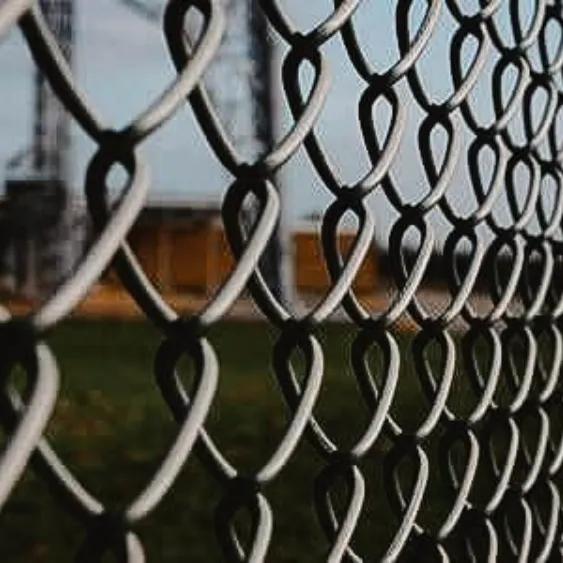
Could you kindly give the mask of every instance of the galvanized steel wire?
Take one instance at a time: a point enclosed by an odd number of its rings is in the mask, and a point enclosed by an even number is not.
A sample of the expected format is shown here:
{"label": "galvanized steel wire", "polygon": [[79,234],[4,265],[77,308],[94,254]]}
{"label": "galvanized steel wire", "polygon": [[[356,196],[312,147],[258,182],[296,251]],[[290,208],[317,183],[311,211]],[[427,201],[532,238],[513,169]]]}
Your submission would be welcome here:
{"label": "galvanized steel wire", "polygon": [[[372,63],[356,27],[361,0],[336,0],[325,20],[306,30],[296,26],[279,0],[259,1],[276,39],[287,47],[281,78],[294,123],[272,149],[253,162],[242,161],[203,85],[202,76],[216,54],[228,20],[221,0],[168,0],[164,8],[163,34],[178,77],[139,115],[118,131],[100,116],[77,81],[46,24],[39,4],[31,0],[4,0],[0,6],[0,35],[18,25],[36,62],[72,118],[97,146],[84,178],[84,192],[97,237],[76,271],[38,310],[20,319],[2,309],[0,418],[9,438],[0,456],[0,510],[28,466],[42,476],[60,502],[84,525],[85,536],[77,561],[100,561],[109,550],[121,561],[144,561],[143,546],[134,529],[174,490],[174,483],[189,458],[196,455],[223,492],[216,537],[227,561],[266,561],[275,518],[266,487],[282,475],[298,444],[308,442],[325,464],[314,486],[315,510],[327,541],[326,561],[362,561],[351,541],[366,502],[365,477],[359,464],[382,439],[390,443],[382,468],[390,504],[400,523],[381,560],[452,560],[451,541],[461,541],[466,561],[498,561],[500,552],[519,562],[561,560],[563,433],[556,420],[562,401],[563,339],[561,329],[563,294],[561,288],[563,191],[561,130],[563,40],[554,45],[552,27],[563,37],[561,0],[535,0],[532,19],[524,23],[523,1],[397,0],[394,11],[399,56],[383,70]],[[164,338],[155,360],[155,379],[180,431],[147,487],[119,512],[99,501],[56,454],[44,433],[57,401],[60,373],[43,336],[68,317],[112,261],[124,287]],[[221,217],[236,264],[228,278],[199,314],[187,317],[172,308],[147,277],[126,240],[152,189],[148,164],[137,148],[179,110],[192,110],[218,162],[236,178],[225,190]],[[269,458],[252,476],[239,474],[204,426],[222,373],[216,351],[206,335],[209,328],[220,322],[245,289],[278,334],[272,365],[290,414],[287,430]],[[301,148],[333,199],[323,216],[320,239],[332,286],[310,311],[299,316],[275,299],[258,266],[280,214],[280,196],[271,179]],[[323,384],[324,353],[317,331],[340,306],[358,329],[349,364],[370,415],[369,423],[350,448],[338,445],[313,412]],[[365,86],[357,108],[363,144],[372,167],[353,183],[343,181],[316,128],[333,80],[324,47],[332,41],[341,41],[351,67]],[[378,191],[399,215],[389,234],[389,257],[396,291],[380,311],[370,310],[355,293],[352,284],[374,240],[376,223],[367,198]],[[404,429],[392,414],[403,358],[396,336],[396,323],[407,314],[417,326],[412,349],[417,375],[427,400],[427,413],[416,429]],[[427,88],[419,64],[446,10],[457,25],[449,49],[452,91],[440,101]],[[404,193],[392,170],[405,137],[408,102],[424,113],[416,137],[428,191],[416,201]],[[439,213],[449,227],[443,251],[443,271],[448,287],[449,304],[437,312],[427,306],[420,291],[438,234],[431,218]],[[431,530],[418,521],[432,471],[454,499],[445,521]],[[460,159],[468,159],[475,209],[464,216],[448,198]],[[486,123],[476,109],[472,91],[494,53],[490,87],[494,119]],[[468,378],[475,406],[467,413],[457,413],[449,404],[455,378]],[[352,250],[344,258],[338,243],[338,228],[346,215],[354,215],[358,226]],[[116,205],[109,202],[108,175],[117,163],[127,171],[128,182]],[[487,273],[490,307],[483,313],[471,301],[478,277]],[[27,373],[29,390],[25,400],[6,384],[16,363]],[[196,375],[192,392],[187,391],[174,370],[183,355],[192,362]],[[252,538],[243,541],[231,523],[242,507],[252,513]],[[198,10],[203,22],[199,37],[187,40],[184,23],[188,10]],[[240,218],[247,197],[257,198],[261,210],[250,230]],[[490,498],[475,500],[472,489],[478,470],[489,476]],[[381,101],[391,110],[388,131],[380,131],[372,114]],[[415,231],[420,241],[412,265],[405,257],[407,231]],[[348,491],[345,509],[334,507],[334,483],[344,482]],[[478,158],[489,149],[495,161],[488,186]],[[461,269],[455,256],[465,242],[471,247],[468,266]],[[313,72],[310,89],[304,93],[298,75],[306,64]],[[427,443],[439,439],[438,468],[429,461]],[[378,374],[374,374],[367,357],[374,348],[383,358]],[[495,211],[504,195],[511,220],[500,222]],[[423,4],[425,13],[417,29],[412,29],[411,10]],[[447,137],[443,152],[432,147],[432,136],[438,129]],[[298,352],[304,357],[304,376],[298,378],[291,358]],[[494,264],[509,254],[509,273],[504,279]],[[478,44],[469,61],[462,51],[468,41]],[[539,428],[532,440],[523,429],[532,422]],[[550,202],[541,195],[548,184],[556,188]],[[498,24],[502,9],[509,14],[508,29]],[[518,77],[507,90],[506,75],[512,70]],[[540,112],[535,98],[541,91],[546,99]],[[526,197],[516,195],[523,179],[524,170]],[[413,471],[409,480],[400,469],[407,463]],[[471,142],[463,143],[462,126],[468,129]],[[524,347],[524,366],[515,356]],[[438,349],[439,363],[427,360]],[[453,461],[461,447],[464,462]],[[539,497],[549,499],[547,512]],[[486,348],[487,363],[478,359]]]}

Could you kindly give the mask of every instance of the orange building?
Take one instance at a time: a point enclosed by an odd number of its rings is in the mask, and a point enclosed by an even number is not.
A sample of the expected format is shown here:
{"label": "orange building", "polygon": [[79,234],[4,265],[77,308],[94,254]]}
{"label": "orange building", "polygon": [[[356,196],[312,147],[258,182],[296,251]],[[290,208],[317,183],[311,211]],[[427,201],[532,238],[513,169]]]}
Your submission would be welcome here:
{"label": "orange building", "polygon": [[[215,290],[233,268],[233,260],[222,226],[218,208],[178,206],[164,204],[152,205],[145,208],[128,236],[129,244],[149,276],[163,292],[205,295]],[[312,230],[300,230],[292,235],[293,273],[297,292],[320,293],[329,287],[329,278],[324,261],[318,234]],[[364,261],[355,282],[356,292],[369,295],[375,291],[377,268],[375,248]],[[350,249],[354,239],[354,233],[344,232],[340,235],[341,249],[345,252]],[[110,271],[104,276],[103,283],[112,285],[118,282]]]}
{"label": "orange building", "polygon": [[[305,293],[318,293],[326,290],[330,284],[330,278],[326,267],[318,232],[301,230],[292,234],[293,246],[292,250],[294,270],[294,277],[297,291]],[[365,259],[352,285],[358,294],[371,294],[375,292],[377,279],[377,257],[374,247]],[[339,239],[341,251],[344,257],[351,248],[355,238],[354,233],[345,231],[340,234]]]}

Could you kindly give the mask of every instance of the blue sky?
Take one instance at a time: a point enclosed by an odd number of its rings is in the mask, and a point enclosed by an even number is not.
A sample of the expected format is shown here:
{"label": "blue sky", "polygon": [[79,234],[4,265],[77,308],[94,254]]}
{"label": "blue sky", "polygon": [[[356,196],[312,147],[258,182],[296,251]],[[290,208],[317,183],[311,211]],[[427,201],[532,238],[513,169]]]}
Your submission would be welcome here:
{"label": "blue sky", "polygon": [[[78,23],[75,66],[78,79],[96,107],[109,123],[118,128],[147,105],[175,75],[161,31],[158,27],[133,14],[117,0],[77,0]],[[189,108],[185,108],[141,147],[151,166],[153,180],[152,195],[192,201],[219,201],[228,184],[228,179],[210,150]],[[346,181],[351,184],[360,179],[369,168],[357,121],[357,103],[364,87],[350,65],[339,41],[335,39],[324,50],[329,59],[333,81],[318,127],[324,145]],[[19,31],[15,30],[1,40],[0,49],[0,166],[18,150],[29,144],[31,130],[32,86],[33,65]],[[284,168],[281,177],[285,206],[291,223],[309,212],[323,210],[332,199],[300,151]],[[392,2],[374,2],[363,4],[357,18],[359,33],[366,52],[377,68],[383,68],[396,59],[397,53]],[[426,87],[439,98],[447,95],[450,87],[448,58],[453,22],[446,9],[442,9],[439,24],[425,55],[420,63]],[[405,197],[413,200],[428,190],[416,146],[416,130],[422,116],[415,106],[408,104],[407,130],[393,172]],[[292,0],[282,3],[299,28],[305,31],[332,9],[329,0]],[[74,182],[78,190],[87,162],[96,147],[77,129],[73,129]],[[372,197],[372,207],[383,238],[394,216],[381,194]],[[457,184],[452,187],[452,197],[462,208],[470,205],[464,194],[467,188],[465,163],[459,163]],[[281,89],[277,88],[278,127],[281,135],[290,122],[286,101]],[[490,112],[490,94],[486,89],[489,83],[486,75],[476,87],[476,99],[485,115]],[[286,51],[278,51],[278,63]],[[414,9],[413,22],[420,16]]]}

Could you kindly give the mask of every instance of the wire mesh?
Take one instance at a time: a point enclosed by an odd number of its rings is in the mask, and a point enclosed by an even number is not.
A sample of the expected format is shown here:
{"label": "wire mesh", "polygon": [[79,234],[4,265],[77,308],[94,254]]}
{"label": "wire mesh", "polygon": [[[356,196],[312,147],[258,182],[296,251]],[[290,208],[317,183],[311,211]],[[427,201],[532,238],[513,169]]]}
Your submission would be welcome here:
{"label": "wire mesh", "polygon": [[[216,524],[216,538],[227,561],[266,561],[276,518],[266,488],[281,478],[298,445],[306,442],[324,463],[314,487],[314,509],[326,540],[326,561],[371,560],[355,551],[354,536],[368,501],[362,463],[379,444],[386,442],[385,455],[378,465],[397,527],[388,545],[379,546],[383,560],[553,561],[561,557],[561,476],[563,436],[558,415],[562,401],[561,266],[563,262],[561,218],[563,212],[561,122],[563,47],[561,0],[395,1],[392,8],[398,55],[386,66],[369,62],[378,40],[370,46],[360,29],[362,1],[338,0],[310,30],[299,27],[279,0],[260,0],[275,41],[286,46],[280,81],[294,121],[272,149],[250,163],[241,158],[203,86],[202,76],[212,62],[229,21],[220,0],[168,0],[164,9],[163,34],[178,77],[143,112],[118,131],[100,117],[80,87],[50,31],[39,4],[30,0],[4,0],[0,6],[0,35],[18,25],[34,59],[68,113],[97,146],[84,178],[84,193],[96,232],[95,241],[73,274],[37,310],[19,319],[2,309],[0,418],[9,438],[0,456],[0,508],[4,505],[29,465],[43,478],[58,501],[82,523],[85,535],[75,560],[100,562],[109,551],[122,561],[144,561],[143,546],[135,530],[173,490],[186,461],[195,455],[223,493]],[[104,504],[68,469],[44,435],[59,395],[58,362],[43,337],[68,318],[111,262],[124,287],[163,337],[154,362],[155,380],[180,430],[158,469],[132,502],[118,510]],[[138,147],[183,107],[192,111],[217,160],[235,179],[224,191],[222,221],[236,265],[200,313],[189,317],[171,307],[146,275],[126,240],[150,192],[149,167]],[[287,428],[269,459],[253,474],[240,474],[204,426],[221,377],[221,367],[207,331],[222,320],[245,290],[278,334],[272,357],[273,370],[290,414]],[[308,312],[299,315],[277,300],[264,280],[259,263],[280,216],[280,194],[271,180],[301,150],[332,199],[321,220],[320,240],[331,287]],[[324,379],[324,350],[317,332],[339,308],[357,329],[350,356],[350,371],[357,381],[370,420],[351,447],[340,446],[314,412]],[[363,89],[356,108],[368,170],[354,182],[345,181],[317,130],[333,80],[326,47],[338,42]],[[397,216],[387,238],[392,291],[381,310],[373,311],[354,291],[353,282],[374,241],[377,225],[369,198],[374,194],[384,199]],[[397,339],[397,324],[408,314],[415,332],[411,347],[415,373],[425,397],[424,415],[415,429],[403,426],[393,407],[405,354]],[[433,93],[422,60],[445,12],[456,24],[447,46],[451,90],[441,98]],[[425,192],[413,197],[400,185],[401,147],[414,137],[425,178]],[[432,475],[452,500],[441,522],[430,525],[421,517]],[[107,178],[116,164],[125,168],[129,180],[117,202],[110,202]],[[357,227],[352,249],[344,256],[338,242],[339,227],[346,215],[354,217]],[[175,371],[182,356],[191,360],[195,373],[193,389],[188,392]],[[467,212],[452,197],[463,161],[467,162],[464,199],[473,202]],[[185,18],[190,9],[198,11],[203,22],[199,37],[186,41]],[[485,80],[492,117],[484,117],[473,94],[478,82]],[[8,386],[15,364],[24,369],[28,382],[25,397]],[[252,196],[259,202],[259,211],[251,228],[241,219],[245,200]],[[471,409],[455,409],[455,393],[463,379],[473,402]],[[250,534],[241,534],[233,522],[244,508],[251,516]],[[434,293],[424,284],[432,266],[445,287]],[[421,117],[415,133],[406,125],[413,106]],[[486,494],[476,494],[474,484],[482,473],[488,485]],[[304,376],[298,376],[292,359],[297,352],[303,356]],[[434,264],[434,246],[444,232],[440,263]],[[375,115],[382,103],[388,110],[387,128]],[[306,66],[312,74],[309,87],[304,89],[300,76]],[[375,371],[367,358],[374,349],[382,360]],[[435,447],[439,454],[430,461],[428,450]],[[344,499],[335,489],[344,484]],[[409,232],[419,241],[413,249]],[[370,6],[375,18],[380,5]]]}

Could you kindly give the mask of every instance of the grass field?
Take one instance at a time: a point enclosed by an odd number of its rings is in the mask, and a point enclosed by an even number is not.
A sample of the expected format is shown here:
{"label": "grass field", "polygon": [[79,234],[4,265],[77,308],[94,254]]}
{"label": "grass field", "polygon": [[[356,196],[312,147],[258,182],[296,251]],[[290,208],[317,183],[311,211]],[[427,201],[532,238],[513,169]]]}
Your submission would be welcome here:
{"label": "grass field", "polygon": [[[74,321],[58,328],[49,341],[59,361],[62,380],[61,395],[47,432],[58,452],[91,491],[106,504],[120,507],[133,498],[150,476],[175,436],[176,427],[157,389],[152,370],[154,355],[161,338],[148,324]],[[244,473],[254,472],[269,457],[290,419],[270,366],[272,350],[276,335],[267,325],[247,323],[226,323],[214,329],[209,337],[220,359],[221,373],[217,396],[206,426],[222,451]],[[173,490],[137,530],[145,546],[148,562],[221,561],[221,555],[215,539],[213,524],[214,511],[221,497],[221,490],[192,455]],[[84,537],[84,529],[73,521],[57,503],[43,482],[28,471],[0,515],[0,561],[19,563],[72,561],[74,552]],[[265,491],[274,511],[274,535],[268,561],[322,561],[328,547],[313,510],[313,481],[324,465],[312,449],[304,440],[286,468]],[[358,392],[348,361],[349,347],[355,335],[354,328],[332,324],[319,335],[325,355],[326,373],[315,414],[343,447],[351,444],[369,420],[369,413]],[[389,445],[382,439],[361,465],[367,482],[367,497],[362,522],[355,539],[360,552],[367,554],[367,560],[376,560],[390,540],[399,523],[390,510],[383,486],[380,463]],[[427,411],[427,405],[413,372],[408,335],[398,335],[402,353],[401,379],[392,412],[404,427],[413,429]],[[441,484],[430,471],[429,499],[418,521],[432,525],[442,520],[452,502],[445,492],[431,492]],[[436,440],[427,442],[431,461]]]}

